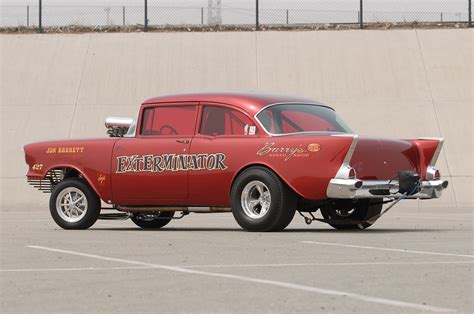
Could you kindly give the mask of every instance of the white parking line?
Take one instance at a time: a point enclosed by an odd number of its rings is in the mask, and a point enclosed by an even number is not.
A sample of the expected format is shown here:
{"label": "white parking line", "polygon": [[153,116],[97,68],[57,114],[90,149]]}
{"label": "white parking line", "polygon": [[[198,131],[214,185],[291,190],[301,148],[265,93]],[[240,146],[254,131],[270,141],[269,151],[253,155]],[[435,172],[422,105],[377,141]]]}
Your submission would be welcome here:
{"label": "white parking line", "polygon": [[123,228],[136,227],[138,231],[139,227],[138,226],[126,224],[107,223],[102,222],[98,222],[94,224],[95,225],[91,228],[93,231],[94,227],[104,227],[119,228]]}
{"label": "white parking line", "polygon": [[[265,268],[270,267],[291,267],[324,266],[367,266],[408,265],[412,266],[417,265],[458,264],[473,264],[474,261],[435,261],[431,262],[362,262],[330,263],[297,263],[275,264],[231,264],[227,265],[223,264],[203,265],[184,265],[179,267],[190,269],[195,268],[257,268],[261,267]],[[156,267],[137,266],[135,267],[132,266],[128,267],[87,267],[65,268],[30,268],[8,269],[0,269],[0,272],[45,272],[78,271],[98,271],[121,270],[138,270],[145,269],[143,270],[156,269]]]}
{"label": "white parking line", "polygon": [[298,263],[276,264],[233,264],[227,265],[223,264],[207,265],[199,265],[181,266],[187,268],[237,268],[256,267],[254,268],[263,267],[288,267],[311,266],[372,266],[403,265],[425,265],[448,264],[473,264],[474,261],[435,261],[431,262],[358,262],[326,263]]}
{"label": "white parking line", "polygon": [[332,246],[344,247],[353,248],[366,249],[397,252],[398,252],[429,255],[446,256],[465,257],[470,258],[474,258],[474,255],[460,254],[448,253],[444,253],[424,251],[420,251],[403,249],[399,249],[379,247],[364,246],[356,245],[343,244],[311,241],[298,241],[301,243],[321,245]]}
{"label": "white parking line", "polygon": [[345,297],[361,301],[399,307],[404,308],[408,308],[433,312],[451,312],[455,310],[439,307],[413,303],[389,299],[374,297],[353,293],[314,287],[286,282],[276,281],[236,275],[221,273],[216,273],[183,268],[179,267],[156,264],[124,259],[115,258],[93,254],[83,253],[74,251],[57,249],[48,247],[32,245],[26,247],[42,250],[91,258],[96,259],[142,266],[189,274],[221,278],[232,279],[245,282],[249,282],[280,287],[319,294]]}
{"label": "white parking line", "polygon": [[89,271],[112,270],[125,270],[148,269],[152,269],[156,267],[150,267],[138,266],[136,267],[95,267],[73,268],[53,268],[19,269],[0,269],[0,272],[49,272],[70,271]]}

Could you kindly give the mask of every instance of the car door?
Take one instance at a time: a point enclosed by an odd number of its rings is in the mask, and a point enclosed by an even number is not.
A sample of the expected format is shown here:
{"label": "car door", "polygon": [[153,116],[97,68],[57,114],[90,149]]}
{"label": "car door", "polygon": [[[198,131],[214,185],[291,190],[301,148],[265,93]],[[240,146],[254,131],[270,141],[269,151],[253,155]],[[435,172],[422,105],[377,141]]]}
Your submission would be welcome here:
{"label": "car door", "polygon": [[112,187],[115,203],[131,205],[170,205],[175,204],[184,205],[188,196],[188,171],[182,156],[189,154],[189,147],[194,134],[197,116],[197,103],[180,103],[178,104],[170,104],[148,105],[143,107],[135,138],[123,138],[115,144],[112,160],[112,171],[113,176]]}
{"label": "car door", "polygon": [[199,171],[189,171],[189,200],[191,204],[202,206],[229,206],[229,194],[233,176],[247,161],[253,158],[260,144],[255,141],[259,131],[250,117],[236,108],[220,104],[208,104],[204,103],[201,110],[200,125],[191,145],[191,155],[205,156],[212,166],[214,160],[220,160],[221,164],[217,167],[207,167]]}

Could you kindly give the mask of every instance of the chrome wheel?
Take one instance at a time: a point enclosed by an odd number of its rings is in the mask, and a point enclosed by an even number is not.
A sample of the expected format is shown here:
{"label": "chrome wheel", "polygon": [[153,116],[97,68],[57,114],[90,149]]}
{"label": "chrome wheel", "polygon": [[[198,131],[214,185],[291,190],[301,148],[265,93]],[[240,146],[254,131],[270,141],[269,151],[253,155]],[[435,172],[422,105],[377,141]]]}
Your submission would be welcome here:
{"label": "chrome wheel", "polygon": [[259,181],[250,181],[244,188],[241,195],[241,205],[245,214],[250,218],[255,219],[259,219],[265,216],[270,208],[271,202],[271,196],[270,192],[268,188],[263,182]]}
{"label": "chrome wheel", "polygon": [[59,216],[65,221],[72,223],[78,222],[85,216],[87,212],[88,204],[86,196],[80,189],[73,187],[69,187],[62,190],[59,194],[56,200],[56,210]]}

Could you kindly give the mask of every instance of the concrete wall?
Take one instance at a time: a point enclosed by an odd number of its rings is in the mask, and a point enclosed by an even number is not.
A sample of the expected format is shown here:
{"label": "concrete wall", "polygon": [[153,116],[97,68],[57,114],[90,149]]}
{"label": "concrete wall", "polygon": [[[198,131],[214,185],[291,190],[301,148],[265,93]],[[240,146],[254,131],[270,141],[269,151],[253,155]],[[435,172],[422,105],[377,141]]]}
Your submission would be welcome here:
{"label": "concrete wall", "polygon": [[274,92],[306,96],[333,105],[342,115],[351,127],[359,133],[384,137],[413,138],[424,136],[443,136],[447,141],[439,160],[439,167],[451,184],[442,199],[425,202],[405,202],[406,206],[446,206],[473,207],[473,31],[466,29],[424,30],[276,32],[163,33],[36,35],[1,35],[1,160],[0,179],[3,209],[46,206],[48,198],[26,184],[24,176],[26,172],[22,148],[25,143],[46,139],[104,135],[103,119],[108,115],[136,116],[141,100],[157,95],[183,92],[229,90]]}

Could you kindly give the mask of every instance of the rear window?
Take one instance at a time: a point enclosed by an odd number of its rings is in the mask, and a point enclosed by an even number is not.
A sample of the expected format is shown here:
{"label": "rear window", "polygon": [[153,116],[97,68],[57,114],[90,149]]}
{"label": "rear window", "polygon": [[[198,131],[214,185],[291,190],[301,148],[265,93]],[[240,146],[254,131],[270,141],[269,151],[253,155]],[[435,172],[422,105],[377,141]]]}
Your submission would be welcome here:
{"label": "rear window", "polygon": [[324,106],[309,104],[283,104],[270,106],[265,109],[258,114],[257,118],[263,126],[269,133],[276,134],[284,134],[306,132],[334,132],[353,133],[342,120],[341,120],[334,110]]}
{"label": "rear window", "polygon": [[177,135],[181,136],[184,135],[188,136],[194,134],[196,115],[196,106],[179,106],[174,107],[170,106],[164,106],[162,107],[148,108],[144,110],[142,117],[141,134],[144,135],[155,135],[170,136]]}

